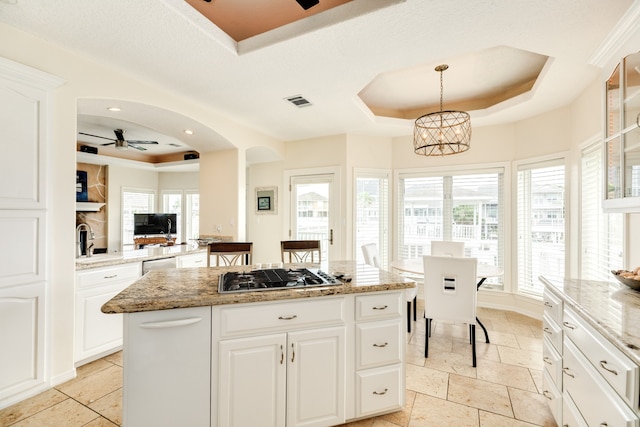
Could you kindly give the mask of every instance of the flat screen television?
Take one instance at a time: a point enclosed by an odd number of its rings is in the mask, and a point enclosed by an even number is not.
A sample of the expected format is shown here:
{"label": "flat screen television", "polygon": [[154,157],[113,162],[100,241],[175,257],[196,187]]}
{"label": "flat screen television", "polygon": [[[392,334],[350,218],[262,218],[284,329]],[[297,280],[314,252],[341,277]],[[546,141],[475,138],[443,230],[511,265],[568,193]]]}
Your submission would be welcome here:
{"label": "flat screen television", "polygon": [[134,235],[151,235],[166,234],[168,230],[173,234],[177,234],[177,214],[173,213],[134,213]]}

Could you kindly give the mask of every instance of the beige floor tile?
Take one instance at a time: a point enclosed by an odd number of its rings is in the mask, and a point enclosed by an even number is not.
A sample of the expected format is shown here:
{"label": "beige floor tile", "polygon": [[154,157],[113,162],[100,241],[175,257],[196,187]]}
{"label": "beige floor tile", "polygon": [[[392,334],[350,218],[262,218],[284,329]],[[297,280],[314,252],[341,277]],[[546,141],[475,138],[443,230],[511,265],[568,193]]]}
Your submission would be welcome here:
{"label": "beige floor tile", "polygon": [[543,339],[538,337],[533,337],[518,335],[515,336],[521,349],[537,351],[542,348]]}
{"label": "beige floor tile", "polygon": [[470,407],[434,397],[418,394],[410,420],[409,427],[449,427],[453,426],[460,427],[476,427],[479,425],[478,416],[478,410]]}
{"label": "beige floor tile", "polygon": [[538,391],[529,369],[517,366],[486,360],[478,364],[477,371],[477,378],[488,382],[513,387],[533,392]]}
{"label": "beige floor tile", "polygon": [[69,397],[54,389],[50,389],[33,397],[6,408],[0,411],[0,426],[7,426],[26,418],[63,401]]}
{"label": "beige floor tile", "polygon": [[516,419],[542,426],[552,426],[556,424],[549,408],[547,399],[540,394],[534,393],[512,388],[508,389],[511,398],[514,414]]}
{"label": "beige floor tile", "polygon": [[477,307],[477,315],[484,323],[484,319],[491,320],[501,320],[506,321],[507,319],[505,311],[501,310],[481,307]]}
{"label": "beige floor tile", "polygon": [[[402,410],[388,414],[377,417],[380,420],[390,423],[395,426],[399,426],[404,427],[408,426],[410,418],[414,405],[415,400],[417,393],[413,391],[408,390],[405,394],[405,404]],[[375,423],[374,426],[378,426]]]}
{"label": "beige floor tile", "polygon": [[101,417],[100,417],[96,419],[83,426],[84,427],[116,427],[119,425],[113,423],[105,418]]}
{"label": "beige floor tile", "polygon": [[418,346],[410,344],[406,346],[405,358],[407,364],[413,364],[419,366],[424,366],[425,362],[424,353],[424,346]]}
{"label": "beige floor tile", "polygon": [[373,427],[402,427],[402,426],[385,420],[379,417],[378,417],[374,419],[372,426]]}
{"label": "beige floor tile", "polygon": [[484,411],[480,411],[480,427],[532,427],[532,424],[521,421],[515,419]]}
{"label": "beige floor tile", "polygon": [[99,359],[94,361],[76,368],[76,378],[70,381],[78,380],[82,378],[87,375],[90,375],[94,373],[108,368],[112,366],[112,363],[108,362],[103,359]]}
{"label": "beige floor tile", "polygon": [[471,347],[470,344],[467,354],[447,352],[431,352],[429,358],[426,359],[424,366],[432,369],[466,376],[474,378],[476,377],[476,370],[472,365]]}
{"label": "beige floor tile", "polygon": [[415,391],[424,394],[445,399],[447,395],[448,382],[449,374],[441,371],[414,365],[406,365],[406,385],[407,389]]}
{"label": "beige floor tile", "polygon": [[[520,348],[518,341],[516,337],[513,333],[509,332],[505,332],[489,329],[489,335],[490,343],[493,344],[512,347],[516,348]],[[482,332],[478,333],[477,331],[476,335],[478,339],[484,339],[484,335]]]}
{"label": "beige floor tile", "polygon": [[498,346],[498,350],[502,362],[508,364],[520,366],[533,369],[542,370],[543,368],[542,354],[541,352],[542,348],[538,351],[527,350]]}
{"label": "beige floor tile", "polygon": [[515,312],[508,311],[504,312],[505,318],[509,321],[513,323],[523,324],[537,327],[541,329],[542,327],[542,320],[532,318],[528,316]]}
{"label": "beige floor tile", "polygon": [[114,353],[103,358],[104,360],[120,366],[123,366],[123,352],[121,351],[117,351],[119,352]]}
{"label": "beige floor tile", "polygon": [[90,408],[111,421],[118,425],[122,425],[122,389],[120,388],[113,392],[108,394],[105,396],[98,399],[89,405]]}
{"label": "beige floor tile", "polygon": [[537,391],[538,393],[542,393],[543,389],[543,371],[541,370],[533,369],[529,369],[531,375],[536,385]]}
{"label": "beige floor tile", "polygon": [[513,416],[513,413],[507,387],[481,380],[466,377],[454,374],[450,374],[448,396],[448,400],[454,402],[507,416]]}
{"label": "beige floor tile", "polygon": [[108,368],[61,385],[57,387],[57,389],[80,402],[87,405],[112,392],[122,387],[122,366],[112,365]]}
{"label": "beige floor tile", "polygon": [[66,399],[60,403],[42,411],[13,425],[12,427],[71,427],[82,426],[99,417],[99,415],[72,399]]}

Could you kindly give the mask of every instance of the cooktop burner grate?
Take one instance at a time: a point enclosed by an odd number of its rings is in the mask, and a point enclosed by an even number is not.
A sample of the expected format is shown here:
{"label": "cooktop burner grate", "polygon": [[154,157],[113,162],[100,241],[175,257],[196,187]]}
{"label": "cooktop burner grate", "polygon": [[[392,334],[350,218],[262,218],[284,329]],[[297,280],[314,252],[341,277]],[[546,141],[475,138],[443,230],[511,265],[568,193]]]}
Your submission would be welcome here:
{"label": "cooktop burner grate", "polygon": [[223,273],[220,277],[218,290],[220,293],[245,292],[282,289],[291,288],[301,288],[332,285],[338,285],[343,283],[334,277],[317,269],[308,269],[304,268],[294,269],[289,269],[277,268],[275,269],[270,269],[236,272],[231,272]]}

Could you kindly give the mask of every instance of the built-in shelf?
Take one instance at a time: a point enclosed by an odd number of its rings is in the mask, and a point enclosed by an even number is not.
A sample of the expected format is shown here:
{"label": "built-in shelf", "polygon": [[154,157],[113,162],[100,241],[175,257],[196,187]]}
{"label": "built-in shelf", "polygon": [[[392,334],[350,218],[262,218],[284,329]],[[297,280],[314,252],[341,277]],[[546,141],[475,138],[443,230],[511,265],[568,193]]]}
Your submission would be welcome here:
{"label": "built-in shelf", "polygon": [[76,211],[81,212],[96,212],[100,210],[105,204],[106,203],[88,202],[76,202]]}

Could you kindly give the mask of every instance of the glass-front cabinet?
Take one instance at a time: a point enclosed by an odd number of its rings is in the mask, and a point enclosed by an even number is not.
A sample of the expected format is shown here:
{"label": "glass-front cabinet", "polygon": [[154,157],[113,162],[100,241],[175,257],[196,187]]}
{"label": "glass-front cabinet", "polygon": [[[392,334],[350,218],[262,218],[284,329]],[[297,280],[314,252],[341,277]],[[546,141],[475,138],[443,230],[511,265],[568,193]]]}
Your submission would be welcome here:
{"label": "glass-front cabinet", "polygon": [[603,206],[605,211],[616,212],[640,212],[640,53],[635,53],[624,58],[617,66],[606,82],[605,108],[606,112],[605,136],[606,182],[606,196]]}

